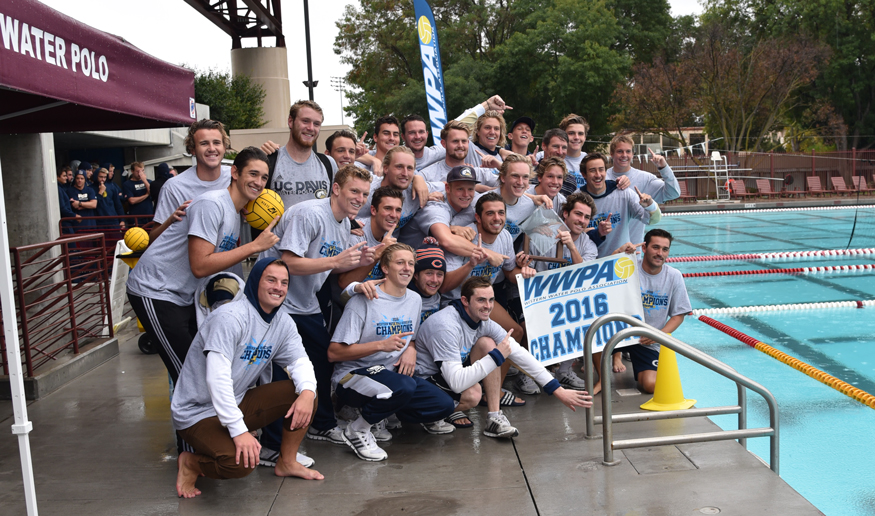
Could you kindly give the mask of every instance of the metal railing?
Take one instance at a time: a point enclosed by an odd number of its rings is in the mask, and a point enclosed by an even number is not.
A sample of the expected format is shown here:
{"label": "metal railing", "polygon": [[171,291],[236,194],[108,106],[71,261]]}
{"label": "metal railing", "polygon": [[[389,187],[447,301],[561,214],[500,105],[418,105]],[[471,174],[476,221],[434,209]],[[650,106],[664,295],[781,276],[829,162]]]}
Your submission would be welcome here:
{"label": "metal railing", "polygon": [[[613,450],[620,449],[738,439],[740,444],[746,448],[746,438],[770,436],[770,468],[779,475],[779,414],[777,402],[772,394],[763,386],[738,373],[734,369],[689,345],[678,340],[626,314],[611,313],[597,318],[587,331],[584,339],[586,391],[592,392],[593,383],[592,346],[598,332],[605,324],[618,323],[623,327],[608,339],[602,351],[600,379],[602,383],[602,417],[595,417],[593,408],[585,408],[586,422],[586,438],[595,440],[594,424],[603,424],[604,465],[616,465],[621,461],[613,459]],[[612,354],[617,344],[628,338],[644,336],[690,359],[735,382],[738,390],[738,405],[706,408],[695,408],[648,413],[612,414],[611,399]],[[738,413],[738,430],[732,430],[660,437],[649,437],[614,441],[612,424],[624,422],[646,421],[729,414]],[[747,429],[746,388],[762,395],[769,407],[770,427]]]}
{"label": "metal railing", "polygon": [[[112,334],[112,322],[109,307],[109,279],[104,238],[102,233],[65,238],[45,243],[22,246],[11,249],[15,307],[19,328],[21,357],[28,376],[32,377],[39,367],[57,360],[60,355],[70,350],[75,354],[86,341]],[[8,375],[8,365],[5,361],[5,338],[0,334],[0,357],[3,373]]]}

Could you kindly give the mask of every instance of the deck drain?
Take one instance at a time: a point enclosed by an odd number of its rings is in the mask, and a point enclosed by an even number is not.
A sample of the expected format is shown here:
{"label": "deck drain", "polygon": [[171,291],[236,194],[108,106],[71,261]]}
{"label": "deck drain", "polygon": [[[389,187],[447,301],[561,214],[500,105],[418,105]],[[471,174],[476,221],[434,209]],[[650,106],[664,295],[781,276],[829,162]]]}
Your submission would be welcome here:
{"label": "deck drain", "polygon": [[699,510],[700,513],[705,514],[717,514],[721,512],[719,508],[715,507],[704,507]]}

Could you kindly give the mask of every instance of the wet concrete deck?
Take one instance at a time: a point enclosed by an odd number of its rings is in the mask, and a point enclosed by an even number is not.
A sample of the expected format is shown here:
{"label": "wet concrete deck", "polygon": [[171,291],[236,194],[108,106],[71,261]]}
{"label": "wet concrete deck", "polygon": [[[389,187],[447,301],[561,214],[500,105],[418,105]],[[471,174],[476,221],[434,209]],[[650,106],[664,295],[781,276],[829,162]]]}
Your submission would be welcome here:
{"label": "wet concrete deck", "polygon": [[[120,355],[42,399],[29,404],[29,416],[34,425],[31,441],[40,514],[91,515],[233,514],[238,515],[320,514],[341,515],[455,515],[551,515],[555,514],[666,515],[717,514],[745,515],[766,514],[822,514],[758,460],[734,441],[636,449],[615,452],[621,463],[612,467],[602,465],[602,440],[584,440],[584,412],[572,412],[547,395],[527,396],[528,406],[508,409],[507,414],[522,435],[512,440],[499,441],[481,436],[480,428],[485,408],[476,409],[474,428],[434,437],[417,427],[396,431],[394,440],[384,445],[390,459],[382,463],[367,463],[356,458],[351,449],[327,443],[305,442],[306,452],[317,460],[315,467],[327,477],[321,482],[276,478],[270,468],[259,468],[246,479],[228,481],[198,480],[203,495],[193,500],[178,500],[175,493],[175,443],[169,420],[167,374],[157,355],[143,356],[136,347],[136,335],[129,330],[120,336]],[[25,515],[17,439],[6,430],[0,436],[0,515]],[[615,439],[718,430],[707,418],[615,425]],[[617,397],[614,413],[637,411],[645,395]],[[1,401],[0,427],[8,429],[12,422],[10,401]],[[633,388],[629,373],[618,377],[615,388]]]}

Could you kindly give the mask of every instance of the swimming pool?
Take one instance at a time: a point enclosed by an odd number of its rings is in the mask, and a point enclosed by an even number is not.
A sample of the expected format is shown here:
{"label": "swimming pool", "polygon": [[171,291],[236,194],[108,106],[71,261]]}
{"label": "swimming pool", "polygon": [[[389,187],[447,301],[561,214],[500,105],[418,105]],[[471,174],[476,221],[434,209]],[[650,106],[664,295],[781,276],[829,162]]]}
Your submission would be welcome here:
{"label": "swimming pool", "polygon": [[[781,414],[781,477],[827,515],[870,515],[875,513],[875,463],[871,458],[875,411],[804,374],[689,316],[673,335],[728,364],[768,388],[777,398]],[[875,246],[875,209],[788,210],[666,216],[658,226],[674,234],[671,257],[760,253]],[[875,307],[710,314],[713,318],[874,395],[875,392]],[[875,270],[801,275],[775,274],[685,278],[693,309],[875,299]],[[684,273],[753,270],[875,263],[875,253],[838,256],[679,262],[670,263]],[[735,404],[735,389],[733,383],[679,356],[679,365],[685,397],[697,399],[700,407]],[[749,428],[768,426],[768,410],[762,398],[752,394],[749,399]],[[768,439],[748,439],[748,449],[768,461]],[[711,419],[725,429],[737,429],[736,416],[718,416]],[[855,238],[849,238],[856,218]]]}

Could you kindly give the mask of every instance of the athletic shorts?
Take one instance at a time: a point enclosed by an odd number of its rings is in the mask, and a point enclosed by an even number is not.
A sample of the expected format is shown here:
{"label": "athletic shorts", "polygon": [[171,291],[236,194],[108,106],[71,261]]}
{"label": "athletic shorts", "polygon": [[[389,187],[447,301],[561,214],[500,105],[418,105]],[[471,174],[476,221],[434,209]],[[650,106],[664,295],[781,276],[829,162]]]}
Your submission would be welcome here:
{"label": "athletic shorts", "polygon": [[[461,398],[461,393],[456,393],[448,384],[448,383],[442,375],[440,370],[432,376],[425,377],[426,380],[435,385],[451,397],[454,401],[459,402]],[[463,362],[463,367],[468,367],[471,365],[470,356]]]}
{"label": "athletic shorts", "polygon": [[634,376],[636,381],[640,372],[651,370],[655,371],[658,367],[659,352],[650,348],[639,344],[631,346],[627,348],[632,362]]}

